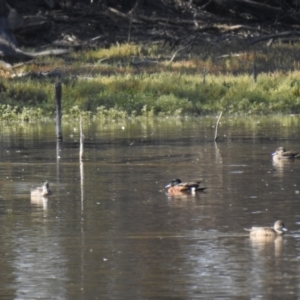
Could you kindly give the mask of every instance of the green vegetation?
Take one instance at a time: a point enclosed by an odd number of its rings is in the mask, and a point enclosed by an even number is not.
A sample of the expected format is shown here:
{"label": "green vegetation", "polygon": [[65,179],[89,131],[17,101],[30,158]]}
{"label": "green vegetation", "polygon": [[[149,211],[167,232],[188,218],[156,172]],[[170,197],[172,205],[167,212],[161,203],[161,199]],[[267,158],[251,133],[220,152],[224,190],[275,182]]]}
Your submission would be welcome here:
{"label": "green vegetation", "polygon": [[[220,112],[231,115],[292,114],[300,114],[300,73],[296,71],[300,64],[299,45],[278,44],[271,49],[252,52],[220,57],[221,51],[217,52],[207,47],[203,49],[193,50],[194,53],[184,57],[177,56],[171,61],[172,52],[157,46],[140,46],[127,44],[97,51],[78,52],[67,58],[41,58],[33,65],[27,65],[18,69],[18,73],[27,72],[40,72],[58,69],[62,72],[64,118],[72,117],[80,111],[94,118],[123,119],[130,117],[143,116],[147,117],[154,116],[211,115]],[[54,83],[58,79],[30,77],[11,77],[6,74],[0,80],[0,120],[34,121],[55,116]],[[254,61],[259,73],[255,83],[251,73]],[[203,76],[204,69],[207,74],[204,83]]]}

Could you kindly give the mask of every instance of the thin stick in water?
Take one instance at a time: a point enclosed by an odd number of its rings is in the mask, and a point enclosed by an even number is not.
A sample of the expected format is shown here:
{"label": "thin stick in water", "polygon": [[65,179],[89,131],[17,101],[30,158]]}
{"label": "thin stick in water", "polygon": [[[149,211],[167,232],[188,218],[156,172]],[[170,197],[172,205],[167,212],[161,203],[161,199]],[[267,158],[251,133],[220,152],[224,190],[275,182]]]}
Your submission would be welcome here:
{"label": "thin stick in water", "polygon": [[82,117],[80,113],[80,148],[79,157],[81,161],[83,159],[84,151],[84,137],[83,132]]}
{"label": "thin stick in water", "polygon": [[222,114],[222,110],[217,120],[215,131],[215,135],[214,140],[217,141],[218,135],[217,130],[218,132],[218,127]]}
{"label": "thin stick in water", "polygon": [[62,114],[61,107],[62,91],[62,87],[61,82],[57,82],[55,85],[55,91],[56,109],[56,135],[58,140],[62,140],[63,139],[62,132],[62,126],[61,122]]}

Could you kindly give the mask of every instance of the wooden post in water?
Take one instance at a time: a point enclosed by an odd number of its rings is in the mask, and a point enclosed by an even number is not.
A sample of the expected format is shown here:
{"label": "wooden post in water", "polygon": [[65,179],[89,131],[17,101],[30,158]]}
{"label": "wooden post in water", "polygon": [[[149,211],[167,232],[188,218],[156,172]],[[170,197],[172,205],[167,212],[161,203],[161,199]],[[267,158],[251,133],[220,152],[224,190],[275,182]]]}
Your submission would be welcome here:
{"label": "wooden post in water", "polygon": [[61,122],[62,114],[61,108],[62,90],[62,86],[60,81],[55,84],[55,91],[56,109],[56,132],[57,140],[63,141],[61,140],[63,139],[62,132],[62,126]]}

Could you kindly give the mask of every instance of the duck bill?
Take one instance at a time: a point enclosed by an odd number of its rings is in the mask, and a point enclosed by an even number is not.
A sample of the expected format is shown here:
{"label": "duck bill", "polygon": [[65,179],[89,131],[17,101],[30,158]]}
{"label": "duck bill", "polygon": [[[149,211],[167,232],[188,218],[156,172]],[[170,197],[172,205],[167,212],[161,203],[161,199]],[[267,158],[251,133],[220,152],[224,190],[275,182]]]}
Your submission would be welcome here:
{"label": "duck bill", "polygon": [[271,154],[273,155],[272,156],[276,155],[276,152],[275,152]]}
{"label": "duck bill", "polygon": [[171,187],[171,183],[167,185],[164,187],[167,188]]}
{"label": "duck bill", "polygon": [[284,231],[288,231],[288,229],[284,227],[282,227],[283,232]]}

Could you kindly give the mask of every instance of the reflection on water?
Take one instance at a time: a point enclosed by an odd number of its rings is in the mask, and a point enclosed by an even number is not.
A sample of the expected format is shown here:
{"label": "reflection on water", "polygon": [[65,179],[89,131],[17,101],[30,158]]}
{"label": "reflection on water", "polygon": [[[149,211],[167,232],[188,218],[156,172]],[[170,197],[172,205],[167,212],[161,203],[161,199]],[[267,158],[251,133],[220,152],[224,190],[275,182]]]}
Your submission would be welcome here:
{"label": "reflection on water", "polygon": [[271,255],[280,256],[282,255],[283,247],[283,236],[250,236],[250,239],[253,251],[253,256],[260,255]]}
{"label": "reflection on water", "polygon": [[[300,160],[277,164],[273,162],[271,153],[279,146],[298,150],[299,117],[241,119],[227,119],[223,116],[219,129],[219,139],[217,144],[213,142],[215,118],[161,120],[108,125],[95,123],[85,124],[85,160],[79,162],[79,147],[78,124],[69,124],[64,127],[64,142],[56,143],[54,124],[1,127],[0,170],[0,225],[2,229],[0,253],[1,276],[0,299],[198,299],[235,298],[256,299],[299,298],[299,217],[299,184]],[[206,192],[173,197],[167,195],[164,188],[171,178],[180,178],[185,181],[202,180],[202,185],[207,187]],[[287,236],[254,239],[242,229],[263,224],[270,224],[282,218],[289,229]],[[30,198],[30,186],[45,180],[49,181],[54,195],[50,198]]]}
{"label": "reflection on water", "polygon": [[[59,237],[54,235],[52,231],[42,224],[36,226],[34,223],[28,231],[17,227],[14,235],[14,231],[12,240],[13,244],[13,259],[10,264],[12,265],[15,285],[14,299],[66,299],[66,270],[65,265],[66,261]],[[19,234],[22,232],[22,236]]]}
{"label": "reflection on water", "polygon": [[31,205],[34,206],[39,206],[43,208],[45,210],[47,209],[48,203],[48,197],[38,196],[32,196],[30,197]]}

